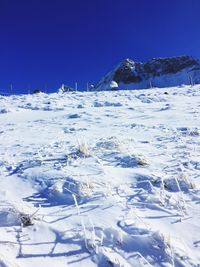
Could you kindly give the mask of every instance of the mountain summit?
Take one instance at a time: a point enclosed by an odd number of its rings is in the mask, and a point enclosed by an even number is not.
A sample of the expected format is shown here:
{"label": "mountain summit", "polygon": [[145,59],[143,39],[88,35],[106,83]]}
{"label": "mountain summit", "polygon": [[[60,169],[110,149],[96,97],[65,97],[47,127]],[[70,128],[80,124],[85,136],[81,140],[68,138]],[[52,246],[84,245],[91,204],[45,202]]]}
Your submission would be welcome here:
{"label": "mountain summit", "polygon": [[200,61],[190,56],[178,56],[180,57],[162,58],[154,58],[144,63],[140,62],[136,62],[130,59],[126,59],[119,64],[114,70],[110,72],[105,76],[96,84],[95,88],[98,90],[123,89],[135,89],[155,87],[167,87],[180,85],[185,84],[195,84],[200,83]]}

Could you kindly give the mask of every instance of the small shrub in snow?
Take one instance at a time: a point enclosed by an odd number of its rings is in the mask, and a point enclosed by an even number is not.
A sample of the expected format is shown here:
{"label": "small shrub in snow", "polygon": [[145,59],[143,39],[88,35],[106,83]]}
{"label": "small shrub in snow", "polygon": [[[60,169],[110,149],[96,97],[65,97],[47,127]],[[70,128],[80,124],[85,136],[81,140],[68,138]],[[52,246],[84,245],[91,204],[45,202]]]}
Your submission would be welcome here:
{"label": "small shrub in snow", "polygon": [[77,149],[67,155],[68,163],[72,163],[70,162],[75,161],[81,159],[87,158],[91,156],[91,152],[90,152],[86,143],[80,143]]}
{"label": "small shrub in snow", "polygon": [[21,223],[23,227],[29,226],[34,224],[33,220],[34,218],[32,215],[28,214],[21,213],[20,215],[19,213]]}
{"label": "small shrub in snow", "polygon": [[87,143],[82,137],[81,139],[77,137],[78,146],[78,150],[75,152],[78,157],[90,157],[91,155],[91,151],[90,151]]}
{"label": "small shrub in snow", "polygon": [[148,164],[147,159],[143,156],[139,156],[137,159],[137,164],[140,166],[147,166]]}
{"label": "small shrub in snow", "polygon": [[19,213],[20,221],[21,221],[21,225],[24,227],[29,226],[34,224],[34,220],[36,219],[36,215],[40,209],[39,207],[35,212],[31,213]]}

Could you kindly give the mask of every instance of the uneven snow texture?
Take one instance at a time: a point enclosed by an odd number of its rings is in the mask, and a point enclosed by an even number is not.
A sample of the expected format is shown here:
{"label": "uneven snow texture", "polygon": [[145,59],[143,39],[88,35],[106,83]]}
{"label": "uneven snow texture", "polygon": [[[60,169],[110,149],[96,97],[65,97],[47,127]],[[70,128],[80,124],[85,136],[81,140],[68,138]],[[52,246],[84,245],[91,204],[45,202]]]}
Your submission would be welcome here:
{"label": "uneven snow texture", "polygon": [[159,89],[153,89],[134,91],[67,93],[12,96],[8,97],[0,96],[0,267],[18,266],[22,267],[87,266],[132,266],[136,267],[147,266],[179,267],[200,266],[200,95],[200,85]]}

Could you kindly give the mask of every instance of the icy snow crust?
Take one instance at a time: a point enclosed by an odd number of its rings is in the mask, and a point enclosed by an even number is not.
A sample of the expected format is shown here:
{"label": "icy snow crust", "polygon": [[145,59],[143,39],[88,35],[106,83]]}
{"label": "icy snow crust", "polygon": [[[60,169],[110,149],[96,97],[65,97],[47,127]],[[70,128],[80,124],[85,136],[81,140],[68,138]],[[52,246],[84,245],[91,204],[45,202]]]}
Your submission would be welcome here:
{"label": "icy snow crust", "polygon": [[53,94],[24,95],[6,97],[0,96],[0,247],[0,266],[40,267],[69,266],[135,266],[161,266],[165,267],[200,266],[200,116],[200,85],[169,88],[128,91]]}

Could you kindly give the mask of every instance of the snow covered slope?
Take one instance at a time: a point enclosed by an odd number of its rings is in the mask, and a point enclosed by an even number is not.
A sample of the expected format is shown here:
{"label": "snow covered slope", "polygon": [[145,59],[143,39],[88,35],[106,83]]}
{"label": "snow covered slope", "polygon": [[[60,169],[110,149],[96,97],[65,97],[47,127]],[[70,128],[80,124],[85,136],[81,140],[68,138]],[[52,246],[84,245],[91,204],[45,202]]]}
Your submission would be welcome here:
{"label": "snow covered slope", "polygon": [[0,96],[0,266],[40,267],[71,266],[131,266],[196,267],[200,266],[200,98],[200,85],[163,89],[150,89],[146,90],[56,94],[23,95],[6,97]]}
{"label": "snow covered slope", "polygon": [[196,84],[200,83],[200,61],[188,56],[179,56],[181,57],[163,58],[155,58],[144,63],[138,62],[128,59],[125,60],[117,66],[114,70],[110,72],[98,82],[94,89],[98,90],[125,89],[136,89],[156,87],[169,87],[181,85]]}

